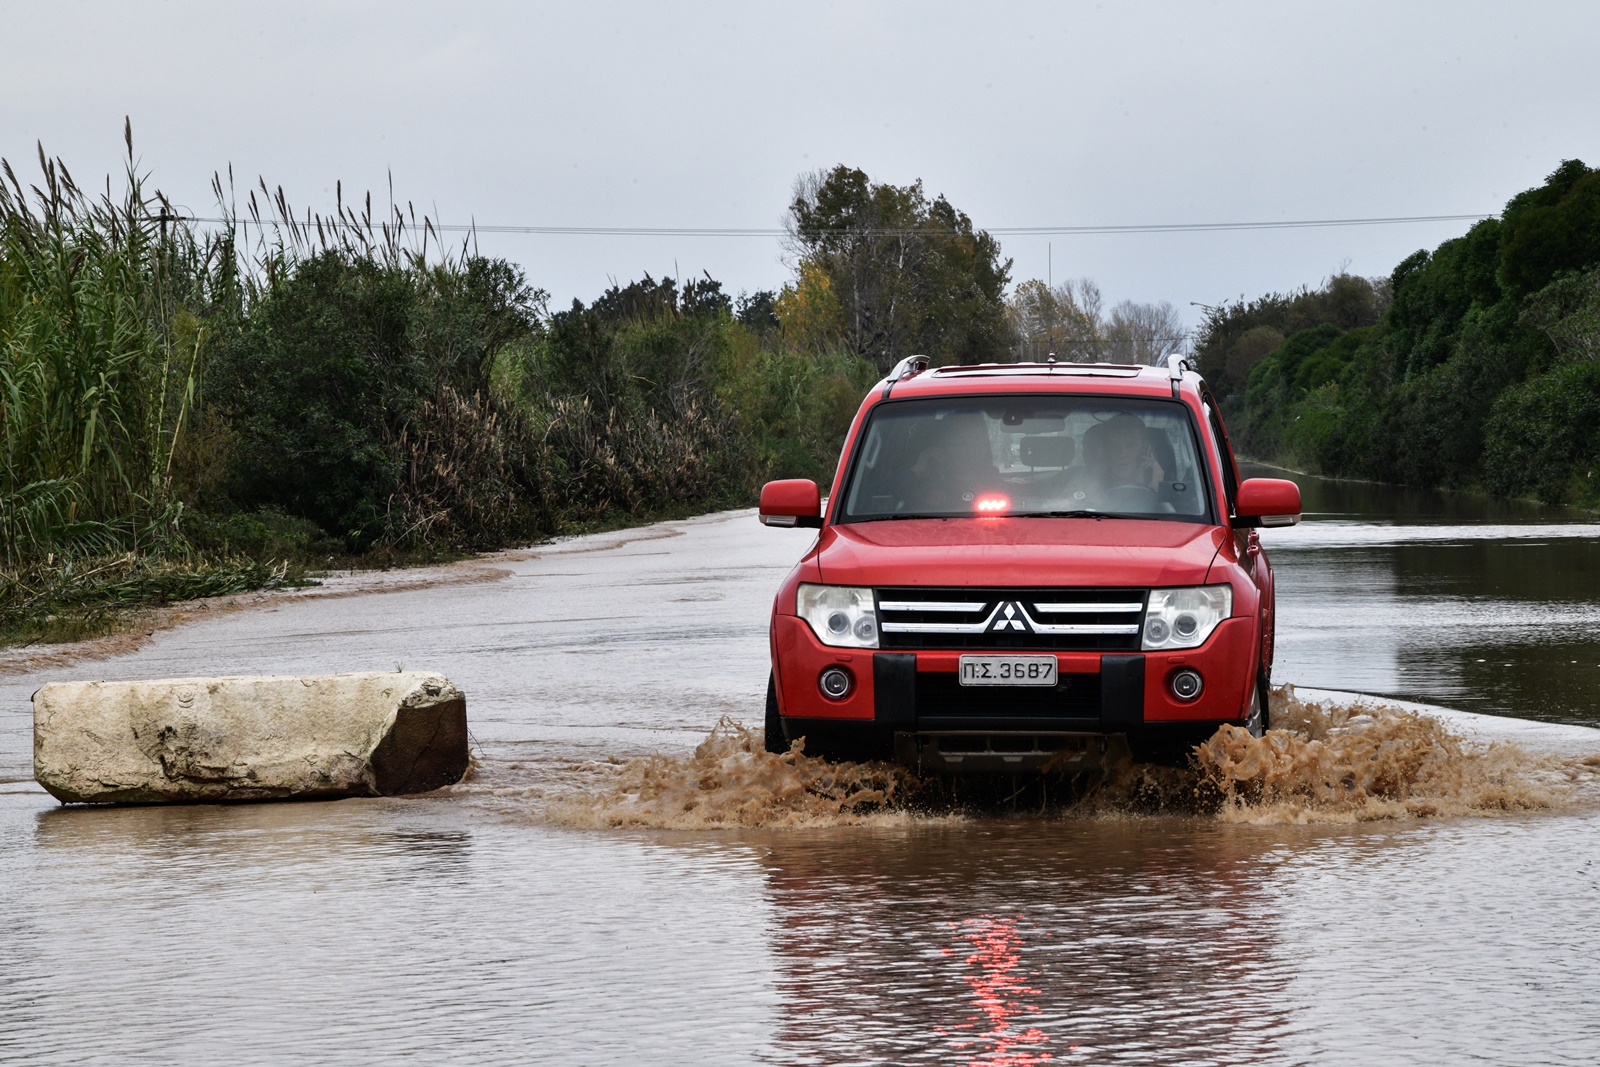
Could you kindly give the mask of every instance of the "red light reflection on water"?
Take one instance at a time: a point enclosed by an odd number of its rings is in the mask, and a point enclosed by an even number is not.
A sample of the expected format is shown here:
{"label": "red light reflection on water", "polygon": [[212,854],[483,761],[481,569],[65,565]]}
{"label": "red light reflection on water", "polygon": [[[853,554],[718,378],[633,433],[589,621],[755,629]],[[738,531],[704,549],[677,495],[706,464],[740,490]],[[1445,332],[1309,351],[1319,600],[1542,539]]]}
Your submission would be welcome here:
{"label": "red light reflection on water", "polygon": [[[1028,985],[1020,971],[1022,938],[1017,929],[1017,920],[985,917],[949,924],[971,949],[961,962],[974,970],[962,977],[972,990],[977,1013],[941,1032],[972,1031],[953,1043],[954,1050],[975,1052],[971,1064],[1027,1067],[1051,1061],[1054,1056],[1040,1048],[1051,1040],[1040,1028],[1025,1024],[1026,1016],[1042,1010],[1028,999],[1041,991]],[[955,956],[956,950],[944,949],[944,955]]]}

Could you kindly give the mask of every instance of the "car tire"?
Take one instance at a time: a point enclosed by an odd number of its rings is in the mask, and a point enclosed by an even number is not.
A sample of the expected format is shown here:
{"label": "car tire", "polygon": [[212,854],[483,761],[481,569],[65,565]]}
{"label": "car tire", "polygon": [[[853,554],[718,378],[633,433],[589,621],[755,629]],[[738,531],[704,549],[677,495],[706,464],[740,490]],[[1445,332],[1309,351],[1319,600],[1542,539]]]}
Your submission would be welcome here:
{"label": "car tire", "polygon": [[1261,738],[1270,727],[1270,688],[1265,672],[1259,672],[1253,689],[1251,703],[1246,709],[1244,727],[1252,737]]}
{"label": "car tire", "polygon": [[790,745],[784,734],[776,696],[774,676],[770,672],[766,693],[764,731],[765,737],[765,750],[770,753],[781,754],[789,751]]}
{"label": "car tire", "polygon": [[789,751],[789,740],[784,735],[784,719],[778,712],[778,683],[769,672],[766,676],[766,721],[764,730],[766,735],[766,750],[777,756]]}

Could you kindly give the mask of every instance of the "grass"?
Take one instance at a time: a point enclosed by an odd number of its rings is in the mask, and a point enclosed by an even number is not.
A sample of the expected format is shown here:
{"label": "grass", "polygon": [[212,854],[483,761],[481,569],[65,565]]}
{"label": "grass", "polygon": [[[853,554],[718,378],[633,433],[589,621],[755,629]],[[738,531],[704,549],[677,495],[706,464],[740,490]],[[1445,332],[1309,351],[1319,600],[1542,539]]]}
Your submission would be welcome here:
{"label": "grass", "polygon": [[310,584],[305,567],[288,563],[264,563],[246,558],[167,561],[127,552],[99,558],[60,562],[48,558],[25,571],[0,574],[0,645],[31,645],[83,640],[123,630],[151,607],[263,589],[290,588]]}

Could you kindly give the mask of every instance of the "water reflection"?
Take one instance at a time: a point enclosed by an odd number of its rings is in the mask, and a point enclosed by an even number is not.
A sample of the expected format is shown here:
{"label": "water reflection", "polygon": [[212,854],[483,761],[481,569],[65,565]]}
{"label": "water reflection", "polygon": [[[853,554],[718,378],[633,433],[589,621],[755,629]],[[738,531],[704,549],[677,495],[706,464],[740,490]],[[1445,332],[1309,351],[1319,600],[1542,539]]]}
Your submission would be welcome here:
{"label": "water reflection", "polygon": [[[1293,474],[1302,489],[1307,522],[1297,529],[1264,533],[1276,569],[1280,618],[1276,679],[1304,685],[1379,693],[1486,712],[1589,725],[1600,724],[1600,528],[1592,515],[1461,494],[1326,480]],[[1285,472],[1260,466],[1251,472],[1283,476]]]}
{"label": "water reflection", "polygon": [[[986,916],[949,924],[970,950],[960,961],[971,971],[963,977],[970,987],[977,1012],[961,1022],[952,1022],[948,1028],[935,1029],[937,1034],[961,1034],[961,1039],[952,1041],[951,1048],[976,1062],[1032,1067],[1054,1058],[1041,1048],[1051,1042],[1048,1034],[1030,1022],[1029,1017],[1043,1010],[1036,1001],[1043,991],[1026,983],[1025,973],[1020,971],[1022,940],[1017,919]],[[954,948],[944,948],[940,953],[948,957],[958,954]]]}
{"label": "water reflection", "polygon": [[1257,835],[1178,819],[1153,824],[1022,822],[873,836],[820,834],[774,844],[768,856],[768,887],[779,928],[773,934],[784,1002],[780,1060],[791,1063],[894,1062],[1041,1063],[1077,1052],[1151,1062],[1276,1062],[1281,1052],[1275,1035],[1287,1022],[1272,1005],[1287,975],[1273,966],[1273,925],[1261,890],[1274,859]]}

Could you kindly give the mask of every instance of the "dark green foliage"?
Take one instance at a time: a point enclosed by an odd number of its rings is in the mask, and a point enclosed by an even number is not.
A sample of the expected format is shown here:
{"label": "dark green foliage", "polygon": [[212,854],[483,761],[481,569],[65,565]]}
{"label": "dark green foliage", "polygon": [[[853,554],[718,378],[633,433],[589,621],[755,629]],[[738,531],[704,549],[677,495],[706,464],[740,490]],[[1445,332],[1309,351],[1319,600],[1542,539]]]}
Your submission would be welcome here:
{"label": "dark green foliage", "polygon": [[1600,361],[1600,269],[1591,269],[1585,272],[1558,276],[1549,285],[1524,300],[1521,322],[1530,329],[1538,331],[1548,340],[1558,359],[1565,361]]}
{"label": "dark green foliage", "polygon": [[591,523],[625,515],[644,517],[748,503],[766,477],[809,476],[826,481],[862,393],[876,376],[870,364],[855,357],[802,353],[777,343],[775,325],[761,332],[762,314],[775,320],[774,299],[741,301],[739,318],[717,283],[708,278],[682,286],[646,275],[642,280],[611,289],[587,307],[580,302],[553,316],[539,338],[502,362],[503,387],[545,446],[550,484],[564,523]]}
{"label": "dark green foliage", "polygon": [[[1476,224],[1466,235],[1407,258],[1391,276],[1392,302],[1378,326],[1341,333],[1327,325],[1293,331],[1251,370],[1240,438],[1256,455],[1281,457],[1318,471],[1420,485],[1487,488],[1498,493],[1536,496],[1547,501],[1600,502],[1591,472],[1600,462],[1600,385],[1600,173],[1569,160],[1540,187],[1512,199],[1503,217]],[[1282,298],[1271,297],[1215,316],[1215,350],[1241,347],[1240,324],[1283,314]]]}
{"label": "dark green foliage", "polygon": [[1337,393],[1323,392],[1323,406],[1301,411],[1306,396],[1338,381],[1368,336],[1370,327],[1344,332],[1331,324],[1326,323],[1297,332],[1252,368],[1247,382],[1245,411],[1238,432],[1242,446],[1258,454],[1273,455],[1289,452],[1315,455],[1318,447],[1304,439],[1308,433],[1320,442],[1333,430],[1317,418],[1314,425],[1297,426],[1307,415],[1324,413]]}
{"label": "dark green foliage", "polygon": [[298,263],[258,299],[243,322],[220,341],[207,381],[208,397],[232,423],[235,453],[228,493],[235,504],[251,510],[267,508],[312,521],[354,550],[426,540],[472,548],[541,532],[539,517],[528,505],[539,500],[541,484],[513,415],[489,393],[489,369],[501,349],[534,335],[536,297],[515,269],[502,261],[471,259],[456,269],[397,266],[332,250]]}
{"label": "dark green foliage", "polygon": [[1229,398],[1243,393],[1252,368],[1280,345],[1285,337],[1318,326],[1332,326],[1343,332],[1376,324],[1389,304],[1389,283],[1342,273],[1329,278],[1318,290],[1304,288],[1289,294],[1269,294],[1250,301],[1242,300],[1208,309],[1194,348],[1197,365],[1220,397]]}
{"label": "dark green foliage", "polygon": [[1600,261],[1600,171],[1591,170],[1578,160],[1566,160],[1548,177],[1544,186],[1521,194],[1509,201],[1504,216],[1505,233],[1499,254],[1499,278],[1506,289],[1519,297],[1545,287],[1557,274],[1583,270]]}
{"label": "dark green foliage", "polygon": [[290,559],[314,559],[340,553],[344,549],[343,543],[330,538],[313,522],[276,512],[264,511],[247,514],[219,514],[189,513],[184,516],[182,530],[188,541],[197,551],[230,557],[244,556],[262,563]]}
{"label": "dark green foliage", "polygon": [[371,544],[383,535],[385,502],[398,484],[399,463],[384,447],[389,404],[419,391],[421,374],[408,341],[413,300],[409,280],[368,264],[348,264],[333,252],[304,263],[288,280],[270,290],[238,332],[222,342],[208,381],[208,396],[226,412],[238,437],[230,495],[245,508],[270,507],[308,519],[354,546]]}
{"label": "dark green foliage", "polygon": [[1548,503],[1572,502],[1594,508],[1600,501],[1600,364],[1590,362],[1563,366],[1507,389],[1494,404],[1487,431],[1489,444],[1483,461],[1485,485],[1497,494],[1534,496]]}
{"label": "dark green foliage", "polygon": [[778,331],[780,324],[776,309],[777,293],[771,290],[762,290],[752,294],[741,294],[735,303],[736,317],[741,324],[762,340],[767,340]]}
{"label": "dark green foliage", "polygon": [[1501,224],[1492,218],[1477,224],[1465,237],[1444,242],[1433,253],[1419,252],[1404,260],[1392,274],[1393,299],[1386,321],[1401,378],[1422,374],[1448,359],[1464,318],[1473,307],[1491,307],[1503,296],[1496,279]]}

